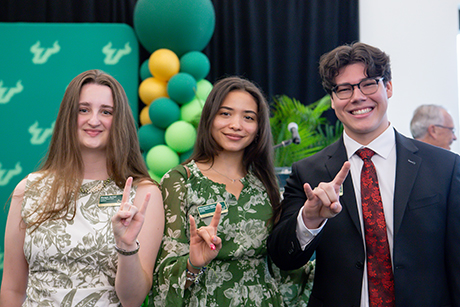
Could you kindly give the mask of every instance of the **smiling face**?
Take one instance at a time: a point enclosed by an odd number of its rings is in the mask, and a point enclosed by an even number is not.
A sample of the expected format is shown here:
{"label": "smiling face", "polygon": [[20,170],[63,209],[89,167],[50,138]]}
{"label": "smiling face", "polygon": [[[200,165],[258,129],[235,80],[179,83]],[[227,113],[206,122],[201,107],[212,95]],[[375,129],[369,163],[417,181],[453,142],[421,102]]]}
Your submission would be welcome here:
{"label": "smiling face", "polygon": [[[378,89],[374,94],[368,95],[364,95],[355,85],[352,97],[345,99],[339,99],[334,92],[331,96],[332,107],[335,111],[337,117],[343,123],[345,132],[353,139],[361,144],[366,145],[379,136],[388,127],[389,123],[387,116],[388,98],[392,97],[392,85],[391,81],[385,82],[380,80]],[[356,84],[367,78],[365,65],[361,63],[355,63],[343,67],[335,79],[337,85],[348,83],[349,84]]]}
{"label": "smiling face", "polygon": [[113,103],[112,91],[109,87],[92,83],[83,85],[80,94],[78,121],[78,134],[81,146],[82,152],[86,150],[105,150],[108,142],[110,128],[112,124],[114,104]]}
{"label": "smiling face", "polygon": [[258,128],[258,109],[256,101],[249,93],[242,91],[231,91],[226,97],[222,103],[214,119],[211,130],[212,138],[222,147],[223,151],[232,152],[238,152],[243,153],[245,148],[252,143],[257,134]]}

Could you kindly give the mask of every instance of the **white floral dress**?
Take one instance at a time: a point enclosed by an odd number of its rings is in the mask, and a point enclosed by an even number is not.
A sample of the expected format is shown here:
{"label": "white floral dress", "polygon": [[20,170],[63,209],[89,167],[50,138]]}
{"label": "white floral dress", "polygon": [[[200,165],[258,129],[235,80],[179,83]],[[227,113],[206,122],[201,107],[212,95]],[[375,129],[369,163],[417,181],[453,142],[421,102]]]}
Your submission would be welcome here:
{"label": "white floral dress", "polygon": [[[29,227],[26,231],[24,246],[24,253],[29,266],[29,273],[26,300],[22,306],[63,306],[108,307],[121,306],[114,288],[117,265],[117,254],[114,248],[114,239],[111,224],[111,217],[118,210],[119,206],[98,207],[99,197],[103,195],[118,195],[124,192],[111,181],[101,190],[92,194],[80,193],[77,201],[75,218],[70,221],[61,219],[47,221],[39,226],[34,232]],[[26,224],[32,221],[36,215],[31,213],[49,190],[49,184],[42,180],[32,186],[32,182],[36,181],[42,176],[37,174],[30,174],[27,181],[22,210],[22,216]],[[81,188],[85,189],[100,185],[101,181],[95,180],[89,181],[85,180]],[[131,190],[131,200],[135,194],[135,189]]]}
{"label": "white floral dress", "polygon": [[[176,167],[168,172],[162,179],[162,188],[165,210],[165,231],[155,270],[153,292],[149,301],[149,306],[285,306],[285,301],[297,306],[306,306],[308,290],[303,293],[308,277],[304,270],[289,274],[285,271],[282,278],[279,271],[267,258],[266,240],[269,234],[268,224],[272,211],[268,196],[262,183],[250,171],[241,181],[244,186],[238,199],[225,190],[225,185],[213,182],[203,175],[193,161],[187,165],[191,173],[188,179],[183,166]],[[210,263],[198,282],[185,289],[186,277],[186,263],[189,252],[189,215],[194,216],[198,227],[206,225],[211,219],[201,219],[197,207],[224,201],[228,208],[228,212],[222,214],[217,234],[222,240],[222,248],[216,258]]]}

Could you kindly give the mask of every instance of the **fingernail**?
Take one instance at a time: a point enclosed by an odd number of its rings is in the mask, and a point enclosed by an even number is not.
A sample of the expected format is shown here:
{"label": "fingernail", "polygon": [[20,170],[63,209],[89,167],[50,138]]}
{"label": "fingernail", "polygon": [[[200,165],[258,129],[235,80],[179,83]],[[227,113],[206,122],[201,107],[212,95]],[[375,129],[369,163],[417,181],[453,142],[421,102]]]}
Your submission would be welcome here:
{"label": "fingernail", "polygon": [[210,249],[213,250],[217,249],[216,248],[216,247],[212,242],[210,245]]}

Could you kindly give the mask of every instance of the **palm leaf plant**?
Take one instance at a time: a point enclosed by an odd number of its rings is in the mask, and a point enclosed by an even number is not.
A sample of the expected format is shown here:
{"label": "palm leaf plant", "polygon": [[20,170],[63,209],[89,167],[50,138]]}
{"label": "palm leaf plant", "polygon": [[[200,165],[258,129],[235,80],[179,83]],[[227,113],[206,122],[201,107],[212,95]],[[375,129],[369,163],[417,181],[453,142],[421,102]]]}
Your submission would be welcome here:
{"label": "palm leaf plant", "polygon": [[294,122],[298,124],[298,129],[301,140],[301,144],[293,144],[275,149],[275,167],[289,167],[296,161],[314,154],[338,139],[342,131],[342,124],[338,121],[334,124],[330,124],[328,120],[322,114],[331,108],[330,98],[329,94],[309,105],[304,105],[297,100],[284,95],[273,97],[273,102],[271,110],[272,115],[270,121],[274,144],[279,144],[284,140],[291,139],[291,134],[287,127],[289,123]]}

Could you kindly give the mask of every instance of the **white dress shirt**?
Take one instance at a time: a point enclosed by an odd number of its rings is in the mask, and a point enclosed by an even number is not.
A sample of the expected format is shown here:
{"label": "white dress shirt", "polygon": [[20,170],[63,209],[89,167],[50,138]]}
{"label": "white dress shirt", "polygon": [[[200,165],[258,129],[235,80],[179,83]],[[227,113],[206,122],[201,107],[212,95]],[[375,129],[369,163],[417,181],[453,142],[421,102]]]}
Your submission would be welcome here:
{"label": "white dress shirt", "polygon": [[[386,223],[387,233],[391,256],[391,258],[393,253],[394,209],[393,202],[396,171],[396,158],[395,135],[392,125],[388,125],[390,126],[378,137],[365,147],[351,138],[344,132],[343,135],[344,144],[347,152],[347,156],[351,166],[349,175],[353,176],[352,177],[363,237],[365,243],[361,201],[360,180],[363,163],[362,159],[356,155],[356,151],[364,147],[371,149],[376,153],[372,158],[377,174]],[[303,250],[323,228],[327,221],[326,221],[317,229],[308,229],[305,225],[302,218],[302,208],[299,212],[297,220],[296,235]],[[369,307],[368,294],[367,261],[365,261],[361,302],[361,307]]]}

